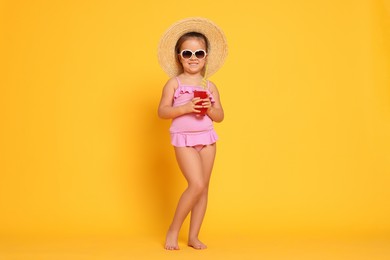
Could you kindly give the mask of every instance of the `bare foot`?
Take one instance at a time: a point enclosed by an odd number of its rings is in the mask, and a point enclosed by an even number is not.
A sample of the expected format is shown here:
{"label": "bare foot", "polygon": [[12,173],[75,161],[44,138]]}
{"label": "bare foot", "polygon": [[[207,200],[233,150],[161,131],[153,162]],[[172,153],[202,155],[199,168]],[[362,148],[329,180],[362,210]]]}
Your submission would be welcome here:
{"label": "bare foot", "polygon": [[193,239],[189,239],[188,244],[188,246],[190,246],[194,248],[195,249],[200,249],[198,250],[206,249],[207,247],[206,245],[202,243],[199,239],[195,238]]}
{"label": "bare foot", "polygon": [[177,232],[176,232],[169,230],[167,233],[165,247],[166,250],[178,250],[180,249],[178,245],[178,236]]}

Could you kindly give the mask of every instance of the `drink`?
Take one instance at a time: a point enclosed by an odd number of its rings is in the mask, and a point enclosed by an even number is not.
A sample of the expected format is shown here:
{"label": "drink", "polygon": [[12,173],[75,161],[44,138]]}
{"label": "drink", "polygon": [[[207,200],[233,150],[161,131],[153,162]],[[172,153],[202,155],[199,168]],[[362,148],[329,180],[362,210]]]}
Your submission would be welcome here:
{"label": "drink", "polygon": [[[195,92],[194,90],[194,97],[201,97],[199,98],[204,99],[208,98],[207,92],[205,91],[200,90],[196,90]],[[199,114],[203,116],[206,114],[208,108],[198,108],[196,109],[201,111],[200,112]],[[200,101],[195,104],[197,105],[202,105],[203,101]]]}

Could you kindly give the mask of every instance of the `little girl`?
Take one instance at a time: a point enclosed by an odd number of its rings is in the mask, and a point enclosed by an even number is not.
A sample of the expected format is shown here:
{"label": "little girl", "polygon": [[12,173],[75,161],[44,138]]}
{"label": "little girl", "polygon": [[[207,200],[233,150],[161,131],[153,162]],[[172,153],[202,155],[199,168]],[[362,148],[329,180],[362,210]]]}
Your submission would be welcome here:
{"label": "little girl", "polygon": [[[188,187],[183,193],[178,203],[174,217],[166,236],[165,249],[172,250],[179,250],[178,241],[179,231],[187,215],[191,212],[188,245],[196,249],[204,249],[208,247],[198,239],[199,233],[207,206],[209,182],[216,152],[216,142],[218,138],[213,127],[213,121],[220,122],[224,119],[224,113],[217,88],[212,82],[206,80],[206,76],[211,75],[221,67],[227,54],[227,45],[223,32],[212,22],[203,18],[189,18],[178,22],[169,28],[160,41],[159,52],[159,60],[160,64],[167,74],[171,77],[164,86],[158,110],[159,117],[173,120],[170,128],[171,140],[179,167],[188,183]],[[194,92],[203,91],[207,93],[205,98],[194,97]],[[205,115],[200,111],[205,110]]]}

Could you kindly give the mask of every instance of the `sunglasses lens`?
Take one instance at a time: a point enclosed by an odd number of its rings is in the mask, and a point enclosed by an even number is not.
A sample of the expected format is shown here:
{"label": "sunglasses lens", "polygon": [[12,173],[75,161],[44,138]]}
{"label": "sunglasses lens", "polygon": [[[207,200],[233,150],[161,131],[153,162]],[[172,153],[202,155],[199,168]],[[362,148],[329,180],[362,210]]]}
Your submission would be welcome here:
{"label": "sunglasses lens", "polygon": [[200,59],[204,58],[206,54],[205,51],[201,50],[195,52],[195,56],[199,59]]}
{"label": "sunglasses lens", "polygon": [[187,50],[183,51],[182,51],[181,55],[184,59],[188,59],[191,58],[192,54],[192,52]]}

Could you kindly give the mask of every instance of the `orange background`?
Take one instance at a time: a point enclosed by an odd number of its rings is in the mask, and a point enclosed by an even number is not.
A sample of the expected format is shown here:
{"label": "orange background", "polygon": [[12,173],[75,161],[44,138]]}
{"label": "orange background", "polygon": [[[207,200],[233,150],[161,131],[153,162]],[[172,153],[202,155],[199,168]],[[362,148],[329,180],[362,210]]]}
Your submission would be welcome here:
{"label": "orange background", "polygon": [[390,37],[390,1],[242,1],[238,4],[233,2],[203,1],[183,5],[181,1],[2,1],[0,7],[1,36],[0,119],[0,236],[6,239],[35,236],[124,235],[151,235],[163,239],[185,183],[176,164],[168,133],[169,122],[157,118],[157,108],[162,88],[167,78],[157,63],[157,45],[161,35],[174,21],[190,16],[205,16],[223,28],[229,43],[229,55],[225,66],[211,79],[219,88],[226,115],[224,122],[215,126],[220,139],[210,190],[210,203],[202,231],[204,235],[230,233],[255,234],[384,235],[390,235]]}

